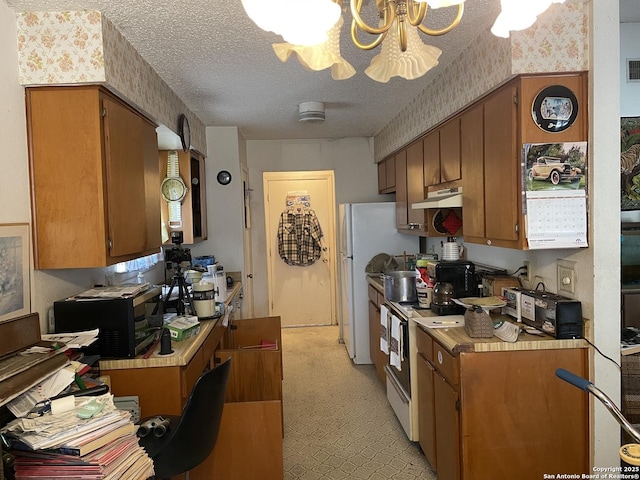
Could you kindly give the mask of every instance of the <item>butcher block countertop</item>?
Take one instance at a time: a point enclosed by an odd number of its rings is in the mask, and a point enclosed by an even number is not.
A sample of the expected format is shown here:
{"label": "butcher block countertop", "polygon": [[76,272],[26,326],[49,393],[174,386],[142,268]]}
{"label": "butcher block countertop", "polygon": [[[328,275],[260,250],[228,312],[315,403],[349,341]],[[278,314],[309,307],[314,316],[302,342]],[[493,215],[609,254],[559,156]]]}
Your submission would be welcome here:
{"label": "butcher block countertop", "polygon": [[[198,334],[183,341],[172,341],[171,346],[174,351],[170,354],[164,355],[160,355],[160,344],[156,345],[152,354],[146,360],[142,355],[129,359],[100,359],[100,370],[113,370],[137,368],[163,367],[186,366],[202,345],[216,325],[222,324],[224,316],[218,319],[204,320],[200,322],[200,330]],[[240,291],[242,287],[241,282],[235,282],[231,290],[228,291],[227,298],[225,302],[225,311]]]}

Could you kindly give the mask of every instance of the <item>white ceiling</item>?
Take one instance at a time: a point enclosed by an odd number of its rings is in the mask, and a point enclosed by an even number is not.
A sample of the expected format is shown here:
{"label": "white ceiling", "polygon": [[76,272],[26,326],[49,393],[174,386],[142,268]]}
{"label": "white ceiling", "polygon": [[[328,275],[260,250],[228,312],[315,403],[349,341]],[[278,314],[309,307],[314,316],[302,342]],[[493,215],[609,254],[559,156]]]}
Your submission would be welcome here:
{"label": "white ceiling", "polygon": [[[30,11],[99,10],[107,17],[169,86],[207,126],[238,126],[246,139],[334,138],[374,135],[427,86],[432,73],[450,62],[483,31],[489,28],[499,13],[500,0],[467,0],[461,26],[441,37],[425,38],[425,42],[437,46],[443,50],[439,66],[420,79],[410,81],[394,78],[387,84],[376,83],[363,73],[376,51],[363,52],[352,45],[349,35],[350,13],[345,12],[341,46],[342,56],[352,64],[358,73],[349,80],[333,81],[328,70],[317,72],[306,71],[294,57],[282,64],[274,54],[271,45],[282,41],[279,36],[260,30],[246,15],[239,0],[198,1],[157,0],[153,1],[109,0],[5,0],[15,12]],[[326,120],[323,124],[303,124],[298,121],[298,104],[307,101],[325,102]],[[621,20],[640,22],[640,2],[636,0],[621,0]],[[454,15],[455,7],[432,12],[432,26],[439,26]],[[435,14],[444,15],[439,21]]]}

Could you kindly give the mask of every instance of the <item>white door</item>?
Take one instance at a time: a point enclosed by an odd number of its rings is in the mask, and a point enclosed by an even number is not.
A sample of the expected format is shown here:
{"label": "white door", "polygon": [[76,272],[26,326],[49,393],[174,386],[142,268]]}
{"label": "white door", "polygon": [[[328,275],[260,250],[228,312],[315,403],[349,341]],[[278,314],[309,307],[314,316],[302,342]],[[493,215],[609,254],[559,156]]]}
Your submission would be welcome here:
{"label": "white door", "polygon": [[[302,172],[264,172],[263,177],[265,201],[265,222],[268,260],[267,264],[269,307],[269,314],[281,317],[282,326],[320,325],[337,324],[336,301],[335,208],[334,171],[304,171]],[[287,195],[293,192],[306,192],[310,198],[310,206],[318,218],[323,235],[322,244],[324,250],[321,258],[311,265],[305,266],[288,265],[279,256],[277,234],[281,213],[285,210]]]}

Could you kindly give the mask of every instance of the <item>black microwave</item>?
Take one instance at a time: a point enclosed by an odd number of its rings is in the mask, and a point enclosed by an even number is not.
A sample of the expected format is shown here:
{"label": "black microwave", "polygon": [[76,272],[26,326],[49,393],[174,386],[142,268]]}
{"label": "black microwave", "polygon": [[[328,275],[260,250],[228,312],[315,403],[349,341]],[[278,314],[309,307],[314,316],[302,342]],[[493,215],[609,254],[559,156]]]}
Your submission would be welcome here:
{"label": "black microwave", "polygon": [[55,333],[64,333],[84,331],[99,329],[98,341],[85,349],[87,354],[96,354],[104,358],[132,358],[139,354],[151,344],[154,338],[153,331],[150,325],[150,318],[160,301],[161,287],[152,287],[134,297],[124,298],[70,298],[54,302],[54,313]]}

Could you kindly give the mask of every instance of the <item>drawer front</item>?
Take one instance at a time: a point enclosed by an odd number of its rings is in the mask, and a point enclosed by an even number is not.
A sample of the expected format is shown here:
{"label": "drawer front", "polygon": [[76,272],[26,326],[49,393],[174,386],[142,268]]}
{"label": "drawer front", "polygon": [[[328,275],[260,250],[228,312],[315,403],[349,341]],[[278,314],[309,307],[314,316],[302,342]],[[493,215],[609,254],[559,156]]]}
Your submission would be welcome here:
{"label": "drawer front", "polygon": [[433,364],[441,375],[454,385],[458,385],[459,373],[458,359],[450,353],[437,342],[433,342]]}
{"label": "drawer front", "polygon": [[418,352],[424,356],[428,360],[433,363],[434,359],[433,354],[433,341],[431,337],[418,326],[416,328],[416,338],[417,348]]}
{"label": "drawer front", "polygon": [[371,302],[372,302],[377,305],[378,297],[378,292],[373,286],[369,284],[368,287],[368,296]]}

